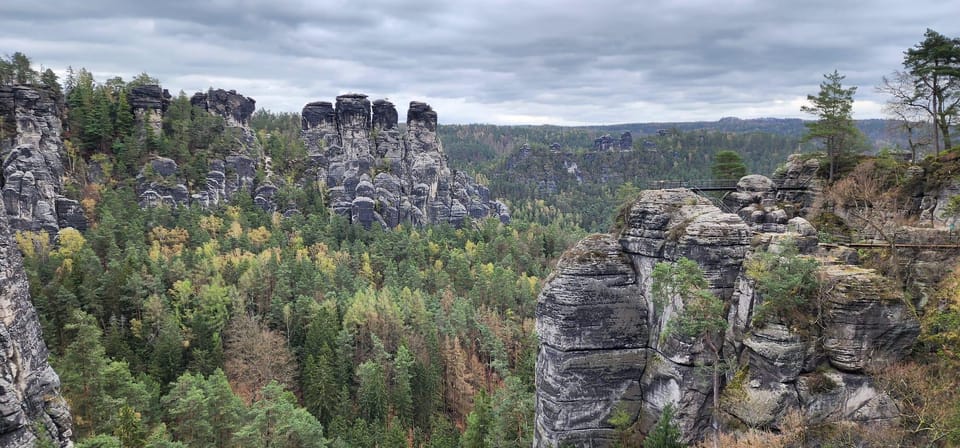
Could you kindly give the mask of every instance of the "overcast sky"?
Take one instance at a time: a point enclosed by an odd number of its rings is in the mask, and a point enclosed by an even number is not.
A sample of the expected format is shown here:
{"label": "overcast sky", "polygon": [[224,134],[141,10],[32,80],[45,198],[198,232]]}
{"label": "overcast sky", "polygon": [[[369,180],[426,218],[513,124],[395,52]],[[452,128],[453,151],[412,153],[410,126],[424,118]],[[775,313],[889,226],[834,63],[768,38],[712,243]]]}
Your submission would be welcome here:
{"label": "overcast sky", "polygon": [[143,71],[157,78],[175,94],[217,88],[234,89],[257,100],[257,105],[274,111],[299,111],[305,103],[355,91],[394,101],[403,117],[410,99],[430,102],[443,123],[552,124],[606,124],[632,122],[714,120],[724,117],[805,117],[799,110],[807,93],[816,93],[823,74],[836,69],[847,76],[846,84],[859,86],[854,110],[857,118],[881,117],[884,98],[873,91],[883,76],[901,67],[903,51],[921,41],[927,27],[952,37],[960,35],[960,2],[953,0],[782,1],[778,0],[597,0],[576,2],[557,0],[400,0],[159,1],[103,0],[4,0],[0,2],[0,53],[24,52],[39,64],[61,73],[69,66],[88,68],[99,81],[118,75],[127,79]]}

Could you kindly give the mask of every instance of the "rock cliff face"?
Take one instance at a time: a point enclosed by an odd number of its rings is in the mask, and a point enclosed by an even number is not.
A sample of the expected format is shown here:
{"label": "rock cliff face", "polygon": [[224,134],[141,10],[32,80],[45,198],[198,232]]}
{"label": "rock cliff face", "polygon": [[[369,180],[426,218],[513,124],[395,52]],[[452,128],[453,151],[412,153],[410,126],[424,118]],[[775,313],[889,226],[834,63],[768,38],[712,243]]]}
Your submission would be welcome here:
{"label": "rock cliff face", "polygon": [[[192,192],[185,185],[176,162],[167,158],[156,158],[145,165],[138,176],[137,185],[141,206],[157,206],[163,204],[171,206],[185,206],[195,202],[203,207],[211,207],[230,201],[238,192],[245,191],[251,194],[258,205],[267,210],[276,208],[272,198],[277,189],[269,180],[268,160],[249,126],[249,121],[255,109],[255,101],[232,90],[211,89],[205,93],[197,93],[191,97],[191,104],[224,119],[225,133],[233,137],[233,145],[226,157],[207,161],[210,170],[203,185],[196,186]],[[169,101],[169,94],[157,86],[143,86],[134,89],[131,103],[135,114],[146,125],[155,126],[158,133],[163,114]],[[268,175],[264,181],[256,182],[257,168],[263,168]]]}
{"label": "rock cliff face", "polygon": [[[35,310],[30,301],[28,283],[23,270],[21,256],[12,236],[6,213],[0,213],[0,446],[14,448],[35,446],[38,439],[51,440],[59,447],[71,447],[72,425],[68,407],[59,392],[60,383],[57,375],[48,363],[48,352],[41,336],[39,321]],[[6,211],[0,203],[0,212]]]}
{"label": "rock cliff face", "polygon": [[[678,299],[657,311],[650,298],[652,269],[659,262],[690,258],[700,266],[712,291],[726,304],[728,326],[721,357],[734,364],[723,379],[728,383],[738,370],[743,377],[721,389],[721,422],[775,429],[789,411],[797,410],[810,422],[839,421],[880,422],[897,417],[896,403],[874,385],[867,371],[903,357],[919,333],[918,322],[892,286],[875,272],[853,266],[827,265],[819,272],[829,292],[822,295],[822,322],[815,329],[799,330],[781,321],[753,322],[753,314],[763,301],[743,271],[743,261],[752,256],[753,245],[775,246],[789,239],[808,252],[814,250],[816,230],[802,218],[779,218],[784,211],[769,203],[759,222],[773,221],[773,227],[743,221],[753,215],[724,213],[707,200],[687,190],[645,190],[621,217],[622,229],[615,235],[589,236],[564,255],[538,298],[537,330],[542,340],[537,363],[536,446],[608,446],[616,434],[609,420],[615,409],[625,410],[645,431],[651,428],[668,402],[677,409],[675,418],[688,442],[708,435],[713,396],[709,377],[700,370],[713,364],[703,347],[674,338],[665,332],[666,322],[685,306]],[[745,178],[739,199],[748,209],[760,204],[772,185],[770,179]]]}
{"label": "rock cliff face", "polygon": [[128,100],[137,121],[145,126],[150,128],[155,135],[159,135],[162,131],[162,122],[163,114],[167,109],[171,100],[171,96],[166,89],[162,89],[157,85],[145,85],[132,88]]}
{"label": "rock cliff face", "polygon": [[505,222],[509,221],[509,211],[505,205],[491,199],[486,187],[476,184],[463,173],[450,170],[437,133],[437,114],[428,104],[412,101],[408,110],[405,134],[400,132],[398,114],[393,104],[382,99],[371,103],[362,93],[337,96],[335,105],[329,102],[311,102],[302,111],[302,138],[307,148],[310,165],[306,182],[321,182],[329,188],[330,204],[334,211],[366,227],[376,224],[389,229],[404,221],[415,224],[445,223],[460,227],[467,219],[494,216]]}
{"label": "rock cliff face", "polygon": [[36,87],[18,86],[0,86],[0,156],[3,162],[0,180],[5,213],[11,227],[16,230],[44,230],[53,234],[60,228],[70,226],[82,229],[86,228],[86,220],[78,203],[62,196],[62,186],[64,146],[61,138],[63,109],[62,100],[51,91]]}

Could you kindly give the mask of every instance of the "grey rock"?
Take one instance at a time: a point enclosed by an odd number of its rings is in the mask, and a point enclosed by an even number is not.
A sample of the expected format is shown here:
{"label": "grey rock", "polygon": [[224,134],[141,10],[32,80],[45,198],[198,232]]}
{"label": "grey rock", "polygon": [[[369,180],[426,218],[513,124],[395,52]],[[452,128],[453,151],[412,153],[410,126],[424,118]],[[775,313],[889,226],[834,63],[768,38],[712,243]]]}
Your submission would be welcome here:
{"label": "grey rock", "polygon": [[631,150],[633,146],[633,140],[631,132],[627,131],[621,134],[619,142],[619,149],[624,150]]}
{"label": "grey rock", "polygon": [[[651,428],[666,405],[673,404],[685,443],[693,443],[709,435],[713,394],[710,376],[702,372],[712,366],[713,358],[701,344],[687,341],[665,331],[669,320],[686,306],[676,297],[655,308],[650,299],[653,270],[657,263],[687,257],[701,266],[711,290],[728,305],[728,328],[722,342],[722,357],[737,364],[744,377],[729,375],[725,380],[738,379],[722,392],[722,410],[732,419],[749,426],[778,429],[788,413],[798,411],[812,421],[896,422],[897,404],[873,385],[866,372],[903,358],[917,337],[920,325],[895,289],[875,272],[851,266],[826,265],[818,275],[826,281],[827,296],[819,325],[808,328],[790,328],[775,316],[764,322],[751,322],[763,299],[743,272],[743,262],[750,254],[751,244],[777,252],[789,241],[816,240],[816,229],[800,217],[776,225],[778,233],[754,231],[736,215],[722,212],[707,200],[687,190],[642,191],[622,217],[624,224],[616,235],[590,235],[564,254],[538,298],[536,319],[540,345],[536,369],[535,446],[609,446],[615,437],[608,419],[615,406],[622,406],[644,432]],[[766,195],[756,204],[764,220],[767,215],[781,216]]]}
{"label": "grey rock", "polygon": [[889,281],[873,271],[856,267],[854,266],[825,266],[821,271],[829,290],[824,312],[823,349],[831,364],[838,369],[848,372],[859,372],[902,359],[908,352],[919,334],[919,322],[906,304],[902,294]]}
{"label": "grey rock", "polygon": [[374,214],[375,202],[374,200],[368,197],[356,197],[351,204],[351,219],[352,221],[360,224],[366,228],[369,229],[375,220]]}
{"label": "grey rock", "polygon": [[192,96],[190,100],[191,104],[201,108],[211,113],[222,117],[225,119],[228,126],[249,128],[249,120],[256,108],[254,99],[238,94],[235,90],[209,89],[207,93],[197,93]]}
{"label": "grey rock", "polygon": [[336,112],[338,129],[344,154],[348,159],[356,159],[370,156],[372,147],[370,139],[371,127],[371,116],[370,103],[365,94],[347,94],[336,97]]}
{"label": "grey rock", "polygon": [[83,209],[78,201],[60,197],[55,200],[55,208],[58,219],[58,226],[61,228],[71,227],[81,231],[85,231],[88,225]]}
{"label": "grey rock", "polygon": [[[309,167],[304,182],[317,180],[325,183],[331,196],[331,205],[335,212],[350,217],[362,217],[365,227],[376,221],[391,229],[404,220],[419,225],[430,223],[448,223],[457,227],[465,225],[469,219],[481,219],[488,216],[496,216],[504,222],[509,222],[509,209],[490,200],[489,189],[477,184],[465,174],[450,170],[437,133],[437,114],[428,104],[412,101],[408,110],[406,130],[402,133],[397,121],[398,114],[393,104],[385,100],[377,100],[372,103],[363,94],[348,94],[337,97],[336,105],[326,102],[312,102],[303,109],[301,137],[308,151]],[[376,215],[367,215],[365,202],[361,201],[355,215],[353,200],[363,197],[376,203]]]}
{"label": "grey rock", "polygon": [[621,252],[617,241],[609,235],[594,235],[582,241],[562,256],[555,275],[540,294],[537,307],[537,328],[541,338],[541,347],[537,362],[536,447],[572,443],[578,446],[606,446],[615,435],[609,420],[615,404],[619,403],[635,415],[641,407],[639,380],[646,363],[647,354],[645,347],[648,336],[646,313],[647,305],[640,293],[629,258]]}
{"label": "grey rock", "polygon": [[[42,338],[39,321],[29,295],[29,289],[19,250],[11,237],[12,229],[8,223],[5,211],[0,208],[0,245],[0,317],[0,376],[0,447],[25,448],[35,446],[39,437],[53,440],[56,445],[62,447],[72,447],[72,423],[67,404],[59,392],[60,385],[59,378],[48,363],[48,352]],[[46,434],[35,434],[39,427],[46,428]]]}
{"label": "grey rock", "polygon": [[816,372],[800,377],[796,386],[804,417],[812,424],[845,420],[857,422],[888,422],[894,424],[900,413],[896,403],[892,398],[877,387],[869,376],[846,373],[829,369]]}
{"label": "grey rock", "polygon": [[594,145],[593,149],[596,151],[606,151],[614,148],[617,143],[611,135],[607,134],[600,137],[594,140]]}
{"label": "grey rock", "polygon": [[[3,200],[10,225],[17,230],[44,230],[53,234],[58,230],[61,218],[57,215],[56,201],[63,198],[61,181],[65,172],[62,160],[65,154],[62,136],[63,105],[60,97],[51,91],[44,88],[28,86],[0,86],[0,135],[5,136],[0,141],[0,158],[3,164],[0,179]],[[78,223],[83,220],[82,209],[71,210],[70,220]]]}

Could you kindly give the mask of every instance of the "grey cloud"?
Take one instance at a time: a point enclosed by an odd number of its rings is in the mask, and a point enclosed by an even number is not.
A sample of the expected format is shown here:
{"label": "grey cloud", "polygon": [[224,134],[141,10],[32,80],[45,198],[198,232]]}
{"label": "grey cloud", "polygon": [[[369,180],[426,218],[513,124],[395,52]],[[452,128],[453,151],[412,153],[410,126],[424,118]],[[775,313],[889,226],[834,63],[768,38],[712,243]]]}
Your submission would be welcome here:
{"label": "grey cloud", "polygon": [[907,4],[897,1],[814,1],[802,2],[683,0],[510,1],[378,0],[193,1],[133,2],[123,0],[54,1],[42,2],[11,1],[0,4],[0,52],[24,51],[40,64],[57,69],[85,66],[100,78],[102,74],[131,76],[144,71],[160,78],[172,90],[198,91],[211,86],[236,89],[259,100],[257,105],[276,110],[297,110],[304,103],[354,90],[404,101],[417,94],[450,107],[439,110],[441,122],[494,121],[499,117],[547,117],[564,122],[615,122],[717,118],[729,115],[767,113],[782,116],[802,116],[792,101],[816,90],[822,74],[837,69],[848,75],[847,82],[860,86],[858,101],[883,102],[872,90],[882,76],[898,68],[904,50],[919,41],[927,26],[955,36],[957,8],[939,0],[925,0]]}

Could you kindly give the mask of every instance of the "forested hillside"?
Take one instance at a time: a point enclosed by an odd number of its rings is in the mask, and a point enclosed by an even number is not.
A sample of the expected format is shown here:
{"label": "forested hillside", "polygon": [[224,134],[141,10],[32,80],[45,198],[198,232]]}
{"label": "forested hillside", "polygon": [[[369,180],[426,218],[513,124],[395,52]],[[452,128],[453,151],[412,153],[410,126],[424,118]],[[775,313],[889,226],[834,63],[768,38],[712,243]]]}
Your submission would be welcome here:
{"label": "forested hillside", "polygon": [[[539,145],[525,147],[496,163],[483,173],[490,178],[491,191],[496,195],[515,201],[514,213],[522,213],[526,204],[542,201],[542,208],[553,209],[580,227],[596,232],[609,229],[613,214],[609,212],[654,181],[671,180],[711,179],[716,155],[722,151],[733,151],[741,156],[748,172],[770,175],[793,153],[812,150],[812,145],[801,143],[800,138],[767,133],[744,133],[696,131],[647,137],[630,150],[593,150],[557,151]],[[543,217],[540,222],[548,222],[556,218],[552,215]]]}
{"label": "forested hillside", "polygon": [[[562,151],[586,150],[594,147],[596,139],[609,135],[617,139],[623,132],[631,132],[636,148],[644,148],[644,140],[651,140],[657,135],[687,133],[719,133],[742,134],[767,133],[787,138],[799,139],[806,133],[805,120],[772,118],[744,119],[729,117],[713,122],[677,122],[633,123],[599,126],[557,126],[545,125],[537,126],[474,124],[458,124],[440,125],[439,130],[447,152],[456,166],[465,167],[472,163],[492,161],[498,157],[513,154],[525,144],[533,146],[548,146],[557,144]],[[873,148],[907,146],[906,137],[894,120],[869,119],[856,121],[858,129],[862,131]]]}
{"label": "forested hillside", "polygon": [[[183,93],[142,114],[131,104],[134,90],[155,81],[145,74],[130,82],[117,78],[101,82],[82,69],[65,80],[65,96],[49,88],[38,94],[59,100],[66,112],[64,194],[82,204],[86,231],[64,226],[55,235],[23,228],[16,234],[46,343],[73,416],[73,433],[79,447],[340,446],[530,446],[532,442],[535,296],[557,257],[580,232],[575,227],[489,219],[456,229],[446,224],[367,230],[330,211],[328,193],[320,186],[295,184],[305,165],[299,115],[259,112],[250,119],[254,141],[247,141],[234,124],[191,103]],[[257,172],[258,183],[269,176],[280,185],[273,199],[297,211],[284,216],[255,203],[250,191],[239,189],[227,205],[203,208],[199,202],[143,207],[139,189],[148,180],[154,188],[175,187],[154,170],[156,157],[168,157],[182,169],[182,180],[189,188],[202,184],[213,160],[227,156],[238,148],[261,148],[270,161],[269,172]]]}

